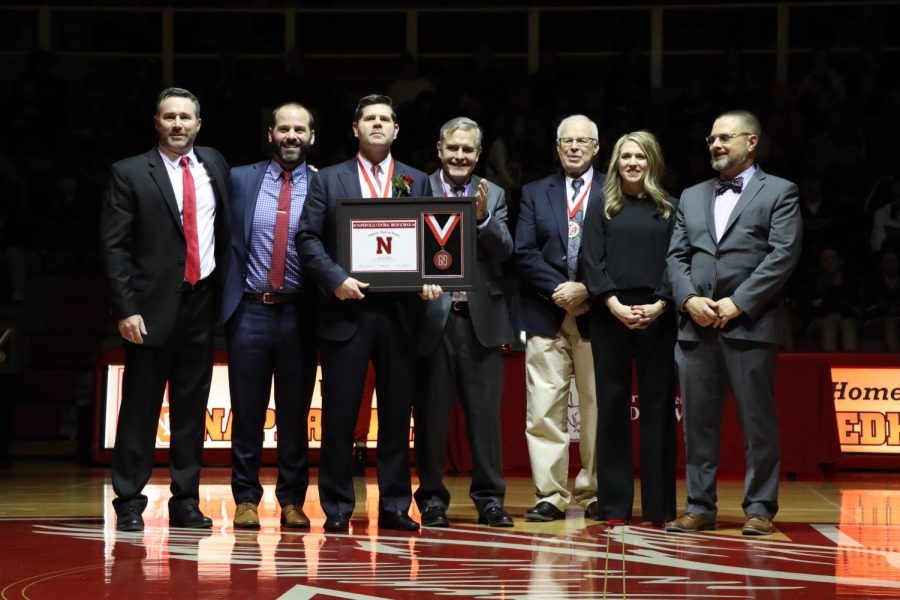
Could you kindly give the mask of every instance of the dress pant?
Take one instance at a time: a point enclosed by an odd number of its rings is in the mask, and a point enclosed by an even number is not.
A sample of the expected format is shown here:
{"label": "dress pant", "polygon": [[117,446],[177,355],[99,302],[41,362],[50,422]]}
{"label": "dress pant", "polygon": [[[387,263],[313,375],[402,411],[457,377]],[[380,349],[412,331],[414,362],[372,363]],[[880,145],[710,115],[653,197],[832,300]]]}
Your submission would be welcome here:
{"label": "dress pant", "polygon": [[503,358],[499,347],[487,348],[479,343],[469,318],[463,313],[451,311],[440,340],[434,353],[420,361],[420,383],[415,405],[415,450],[416,466],[420,484],[415,493],[416,504],[423,511],[430,506],[438,506],[446,510],[450,503],[450,492],[442,482],[450,419],[457,396],[462,406],[473,467],[469,494],[480,514],[490,506],[504,506],[505,482],[503,477],[500,411],[503,383]]}
{"label": "dress pant", "polygon": [[717,491],[716,480],[719,461],[722,410],[730,389],[734,398],[744,439],[745,455],[745,478],[743,508],[746,515],[761,515],[772,519],[777,512],[780,463],[780,437],[774,393],[774,378],[777,355],[777,345],[728,339],[717,332],[710,332],[709,339],[702,342],[678,342],[675,353],[683,402],[683,420],[686,455],[687,512],[716,516],[717,512]]}
{"label": "dress pant", "polygon": [[397,301],[394,294],[373,292],[360,302],[356,331],[350,339],[342,342],[320,340],[320,352],[323,375],[322,388],[322,441],[318,485],[321,502],[326,515],[352,514],[355,503],[352,475],[353,437],[369,361],[373,363],[376,375],[377,415],[378,430],[376,466],[381,508],[390,511],[408,511],[411,501],[411,486],[409,452],[409,432],[411,405],[415,384],[415,352],[413,339],[404,333],[399,320]]}
{"label": "dress pant", "polygon": [[[572,499],[584,508],[596,500],[597,486],[595,456],[595,440],[597,421],[594,367],[590,341],[581,337],[574,317],[567,314],[558,334],[552,337],[529,335],[526,342],[526,359],[525,363],[527,403],[526,435],[533,478],[536,489],[536,502],[545,501],[564,511]],[[579,398],[580,430],[579,446],[581,465],[571,494],[567,487],[569,455],[568,410],[569,390],[573,369]]]}
{"label": "dress pant", "polygon": [[171,477],[171,494],[170,507],[197,504],[199,497],[199,480],[205,431],[206,407],[211,383],[213,355],[212,333],[215,317],[214,289],[209,285],[204,285],[194,291],[182,292],[176,320],[170,336],[162,346],[146,346],[125,342],[125,366],[122,384],[123,388],[112,461],[112,482],[116,497],[113,504],[118,514],[129,505],[144,510],[148,498],[141,493],[152,472],[157,431],[163,398],[168,382],[170,435],[169,466]]}
{"label": "dress pant", "polygon": [[630,330],[605,309],[593,315],[591,321],[591,339],[596,371],[598,413],[597,448],[598,498],[601,518],[606,519],[631,519],[634,496],[631,411],[632,405],[632,367],[636,365],[639,397],[640,453],[640,474],[642,517],[646,521],[664,522],[675,518],[675,471],[676,467],[675,374],[674,349],[676,337],[675,319],[671,311],[664,312],[645,330]]}
{"label": "dress pant", "polygon": [[274,378],[278,476],[275,491],[280,506],[291,504],[302,505],[305,501],[309,478],[307,418],[316,375],[316,349],[314,330],[313,302],[302,295],[297,302],[266,304],[247,298],[243,299],[228,325],[229,384],[232,407],[232,493],[236,503],[251,502],[259,504],[263,493],[259,478],[264,436],[263,430]]}

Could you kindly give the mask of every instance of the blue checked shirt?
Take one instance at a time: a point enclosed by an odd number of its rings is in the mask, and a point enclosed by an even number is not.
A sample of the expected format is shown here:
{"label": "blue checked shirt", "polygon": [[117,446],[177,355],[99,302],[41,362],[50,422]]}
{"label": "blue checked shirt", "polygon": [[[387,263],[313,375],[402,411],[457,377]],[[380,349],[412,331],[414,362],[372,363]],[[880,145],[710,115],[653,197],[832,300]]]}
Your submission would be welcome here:
{"label": "blue checked shirt", "polygon": [[[251,227],[247,276],[245,284],[245,290],[258,293],[267,292],[274,292],[268,280],[274,241],[275,220],[282,180],[282,168],[276,161],[270,161],[259,191]],[[304,161],[292,171],[291,209],[288,230],[284,286],[278,293],[295,293],[302,289],[299,260],[294,240],[297,233],[301,213],[308,189],[308,175],[307,166]]]}

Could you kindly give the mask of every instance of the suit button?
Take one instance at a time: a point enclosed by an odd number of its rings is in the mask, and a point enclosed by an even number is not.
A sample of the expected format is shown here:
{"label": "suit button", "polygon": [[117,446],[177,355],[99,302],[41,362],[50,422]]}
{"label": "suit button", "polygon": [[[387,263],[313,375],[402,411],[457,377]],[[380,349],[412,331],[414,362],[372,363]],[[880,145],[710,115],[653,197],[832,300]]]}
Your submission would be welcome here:
{"label": "suit button", "polygon": [[708,283],[707,285],[707,289],[710,290],[712,289],[712,285]]}
{"label": "suit button", "polygon": [[564,262],[567,260],[567,256],[565,255],[563,255],[560,260]]}
{"label": "suit button", "polygon": [[178,261],[179,265],[184,265],[185,261],[186,260],[182,257],[181,259],[180,257]]}

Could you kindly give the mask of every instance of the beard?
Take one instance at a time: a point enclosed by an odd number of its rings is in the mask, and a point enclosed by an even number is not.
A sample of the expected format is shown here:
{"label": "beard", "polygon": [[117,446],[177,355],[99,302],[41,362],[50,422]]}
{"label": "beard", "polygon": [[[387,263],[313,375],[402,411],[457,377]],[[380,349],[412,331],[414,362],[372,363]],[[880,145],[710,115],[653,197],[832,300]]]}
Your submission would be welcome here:
{"label": "beard", "polygon": [[305,159],[308,154],[310,147],[309,143],[300,141],[298,144],[286,145],[280,145],[275,148],[276,154],[281,161],[287,164],[299,164],[305,161]]}
{"label": "beard", "polygon": [[711,158],[711,166],[716,172],[721,172],[730,168],[738,164],[743,164],[747,159],[747,153],[737,153],[732,156],[727,154]]}

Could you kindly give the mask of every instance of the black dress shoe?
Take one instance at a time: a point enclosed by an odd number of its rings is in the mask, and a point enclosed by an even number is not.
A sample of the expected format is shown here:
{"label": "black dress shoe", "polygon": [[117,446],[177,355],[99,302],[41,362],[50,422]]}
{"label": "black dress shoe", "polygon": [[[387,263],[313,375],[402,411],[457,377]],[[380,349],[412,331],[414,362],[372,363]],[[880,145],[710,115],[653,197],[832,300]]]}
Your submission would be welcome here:
{"label": "black dress shoe", "polygon": [[513,527],[514,523],[513,518],[498,505],[492,505],[485,509],[480,515],[478,521],[479,524],[484,524],[493,527]]}
{"label": "black dress shoe", "polygon": [[403,531],[415,531],[419,529],[419,524],[412,520],[404,511],[393,511],[379,510],[378,527],[382,529],[387,529]]}
{"label": "black dress shoe", "polygon": [[421,521],[422,525],[428,527],[443,527],[445,528],[449,526],[449,521],[447,517],[445,509],[440,506],[433,505],[428,507],[422,512]]}
{"label": "black dress shoe", "polygon": [[595,501],[588,505],[584,512],[584,517],[595,521],[599,521],[603,520],[600,509],[599,502]]}
{"label": "black dress shoe", "polygon": [[349,531],[350,518],[349,514],[338,513],[334,515],[327,516],[323,527],[326,532],[345,532]]}
{"label": "black dress shoe", "polygon": [[524,514],[525,519],[529,521],[537,521],[546,522],[565,518],[565,513],[550,503],[545,501],[541,501],[532,508],[526,511]]}
{"label": "black dress shoe", "polygon": [[117,516],[116,527],[117,531],[132,532],[144,531],[144,523],[142,518],[141,511],[137,506],[127,506]]}
{"label": "black dress shoe", "polygon": [[212,528],[212,520],[204,515],[196,505],[187,505],[173,510],[170,506],[170,514],[169,525],[173,527],[179,527],[199,529]]}

